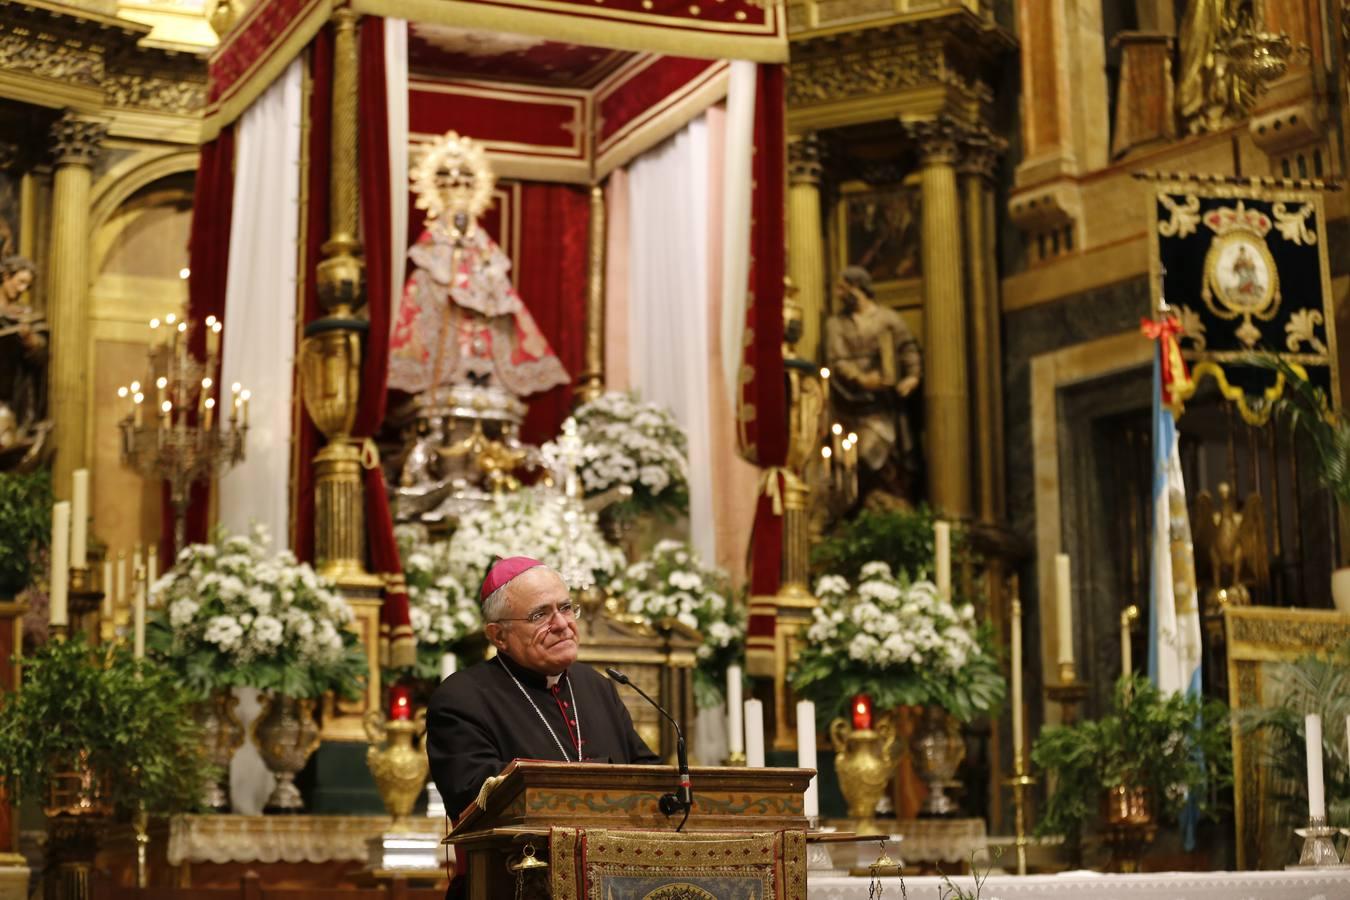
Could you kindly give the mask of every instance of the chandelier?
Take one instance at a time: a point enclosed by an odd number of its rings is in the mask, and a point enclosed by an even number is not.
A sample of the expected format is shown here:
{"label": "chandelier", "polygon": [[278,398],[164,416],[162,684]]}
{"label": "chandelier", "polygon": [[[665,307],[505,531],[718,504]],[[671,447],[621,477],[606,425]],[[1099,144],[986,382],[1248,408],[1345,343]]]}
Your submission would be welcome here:
{"label": "chandelier", "polygon": [[[126,413],[120,422],[122,463],[146,479],[168,482],[174,517],[174,551],[186,543],[186,518],[192,484],[210,480],[244,459],[250,392],[234,382],[226,399],[211,375],[217,371],[223,323],[212,315],[204,319],[206,359],[199,362],[187,347],[195,324],[171,314],[150,321],[151,336],[145,382],[135,381],[118,389],[118,398],[127,404]],[[220,408],[222,401],[229,403],[227,411]]]}

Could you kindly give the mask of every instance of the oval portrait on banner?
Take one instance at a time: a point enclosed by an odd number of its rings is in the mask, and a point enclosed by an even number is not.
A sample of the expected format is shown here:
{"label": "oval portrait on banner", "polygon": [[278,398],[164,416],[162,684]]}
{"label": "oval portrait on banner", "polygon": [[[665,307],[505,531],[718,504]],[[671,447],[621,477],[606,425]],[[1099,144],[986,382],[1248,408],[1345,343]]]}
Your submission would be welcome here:
{"label": "oval portrait on banner", "polygon": [[1278,274],[1268,247],[1262,239],[1246,231],[1234,231],[1216,238],[1206,259],[1206,294],[1211,293],[1223,309],[1213,310],[1218,314],[1227,317],[1238,314],[1265,316],[1278,295]]}
{"label": "oval portrait on banner", "polygon": [[645,896],[642,900],[717,900],[715,895],[695,885],[686,883],[678,883],[663,886],[652,891]]}

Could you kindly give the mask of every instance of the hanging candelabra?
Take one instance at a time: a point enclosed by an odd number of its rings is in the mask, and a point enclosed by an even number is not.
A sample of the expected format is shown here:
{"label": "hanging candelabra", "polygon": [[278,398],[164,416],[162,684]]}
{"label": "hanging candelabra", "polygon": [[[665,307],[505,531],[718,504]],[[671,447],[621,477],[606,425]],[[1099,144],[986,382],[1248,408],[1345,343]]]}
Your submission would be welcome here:
{"label": "hanging candelabra", "polygon": [[[120,422],[122,463],[145,478],[169,483],[174,519],[174,551],[186,543],[186,516],[192,485],[216,476],[244,459],[250,392],[234,382],[226,399],[212,376],[218,367],[222,322],[212,315],[204,320],[206,360],[197,360],[187,348],[194,324],[170,314],[163,319],[152,319],[146,379],[118,388],[118,397],[127,404],[126,414]],[[220,409],[222,403],[228,403],[228,411]]]}

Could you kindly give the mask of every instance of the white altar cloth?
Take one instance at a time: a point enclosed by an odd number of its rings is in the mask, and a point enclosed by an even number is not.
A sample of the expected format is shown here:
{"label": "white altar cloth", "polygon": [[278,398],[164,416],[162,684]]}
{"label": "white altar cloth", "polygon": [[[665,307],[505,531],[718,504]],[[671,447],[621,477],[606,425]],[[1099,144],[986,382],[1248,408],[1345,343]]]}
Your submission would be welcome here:
{"label": "white altar cloth", "polygon": [[[1025,876],[991,875],[982,887],[981,900],[1172,900],[1350,900],[1350,867],[1310,871],[1270,871],[1113,875],[1085,872]],[[808,875],[808,900],[867,900],[870,880],[866,877]],[[939,877],[906,877],[905,884],[909,900],[938,900],[943,882]],[[892,876],[883,878],[884,900],[900,900],[900,879]],[[956,885],[971,891],[973,883],[969,874],[952,878]]]}

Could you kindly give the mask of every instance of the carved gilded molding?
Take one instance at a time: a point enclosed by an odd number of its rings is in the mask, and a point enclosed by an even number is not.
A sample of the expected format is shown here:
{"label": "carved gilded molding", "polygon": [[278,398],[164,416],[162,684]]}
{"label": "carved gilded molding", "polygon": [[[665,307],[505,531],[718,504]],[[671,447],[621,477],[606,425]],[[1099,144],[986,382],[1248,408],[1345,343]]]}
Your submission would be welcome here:
{"label": "carved gilded molding", "polygon": [[105,80],[104,85],[108,104],[114,107],[141,109],[179,115],[188,115],[200,112],[206,106],[207,86],[205,82],[174,79],[157,75],[124,73],[113,75]]}
{"label": "carved gilded molding", "polygon": [[790,136],[787,147],[789,170],[789,185],[802,184],[819,185],[823,169],[821,141],[815,131],[803,134]]}
{"label": "carved gilded molding", "polygon": [[68,111],[52,124],[50,136],[53,155],[58,165],[77,165],[92,166],[102,149],[102,143],[107,135],[107,123]]}
{"label": "carved gilded molding", "polygon": [[101,48],[62,42],[54,35],[11,26],[0,32],[0,68],[10,73],[21,73],[89,87],[99,87],[105,75],[104,55]]}
{"label": "carved gilded molding", "polygon": [[790,67],[787,95],[789,105],[817,104],[887,93],[929,85],[961,83],[960,77],[946,68],[942,48],[936,45],[892,44],[876,47],[865,47],[793,62]]}
{"label": "carved gilded molding", "polygon": [[992,183],[1000,158],[1007,152],[1008,142],[985,127],[979,127],[972,132],[960,149],[958,169],[962,174],[976,176]]}
{"label": "carved gilded molding", "polygon": [[973,127],[950,116],[942,115],[930,118],[907,119],[903,123],[906,132],[917,146],[921,159],[925,165],[938,164],[954,165],[961,159],[964,149],[987,134],[984,128]]}

